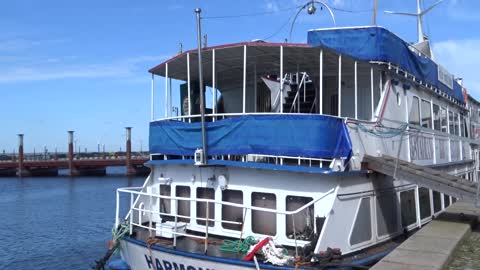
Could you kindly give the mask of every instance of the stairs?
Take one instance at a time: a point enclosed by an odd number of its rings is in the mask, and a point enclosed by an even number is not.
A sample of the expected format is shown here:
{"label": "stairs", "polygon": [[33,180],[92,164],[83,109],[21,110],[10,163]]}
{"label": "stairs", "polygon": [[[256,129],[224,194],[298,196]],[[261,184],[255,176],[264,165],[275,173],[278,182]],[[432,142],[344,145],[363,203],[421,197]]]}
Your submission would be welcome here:
{"label": "stairs", "polygon": [[375,171],[387,175],[394,177],[399,180],[404,180],[418,185],[419,186],[427,188],[453,196],[459,199],[473,201],[477,200],[478,195],[477,190],[477,184],[456,176],[437,170],[423,166],[420,166],[413,163],[401,160],[397,162],[396,158],[384,155],[381,157],[377,157],[365,155],[363,161],[369,170]]}
{"label": "stairs", "polygon": [[284,98],[283,107],[283,113],[310,113],[313,105],[315,103],[316,95],[315,97],[316,92],[313,83],[307,83],[305,87],[305,92],[302,85],[300,91],[294,106],[293,103],[297,94],[298,89],[297,85],[290,85],[291,89]]}

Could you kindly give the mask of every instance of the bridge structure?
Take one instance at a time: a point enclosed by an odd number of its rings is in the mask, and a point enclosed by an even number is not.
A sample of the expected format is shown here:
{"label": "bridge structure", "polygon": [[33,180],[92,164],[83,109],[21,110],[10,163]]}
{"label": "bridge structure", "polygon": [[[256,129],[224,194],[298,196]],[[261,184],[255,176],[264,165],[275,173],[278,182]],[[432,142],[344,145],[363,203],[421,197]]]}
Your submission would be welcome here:
{"label": "bridge structure", "polygon": [[106,175],[106,168],[113,166],[125,166],[126,170],[126,175],[131,176],[148,174],[150,169],[143,164],[150,159],[148,152],[132,152],[131,143],[131,127],[126,127],[126,148],[125,152],[117,152],[113,154],[109,154],[97,152],[89,153],[74,153],[74,131],[68,131],[68,153],[60,153],[40,155],[25,154],[23,148],[24,134],[18,134],[19,143],[18,144],[18,155],[13,155],[0,161],[0,176],[18,176],[22,177],[29,176],[55,176],[59,174],[59,170],[67,169],[70,176]]}

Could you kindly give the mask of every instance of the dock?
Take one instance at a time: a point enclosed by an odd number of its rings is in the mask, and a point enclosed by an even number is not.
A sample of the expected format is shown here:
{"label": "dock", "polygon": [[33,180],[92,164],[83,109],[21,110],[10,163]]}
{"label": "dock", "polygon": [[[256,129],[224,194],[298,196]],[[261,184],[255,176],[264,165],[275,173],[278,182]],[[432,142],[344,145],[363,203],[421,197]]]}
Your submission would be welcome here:
{"label": "dock", "polygon": [[436,270],[445,269],[452,259],[455,250],[471,232],[473,227],[477,225],[480,217],[480,208],[476,208],[474,202],[470,201],[458,201],[448,207],[445,211],[425,226],[420,229],[389,254],[371,268],[371,270],[398,270],[396,269]]}

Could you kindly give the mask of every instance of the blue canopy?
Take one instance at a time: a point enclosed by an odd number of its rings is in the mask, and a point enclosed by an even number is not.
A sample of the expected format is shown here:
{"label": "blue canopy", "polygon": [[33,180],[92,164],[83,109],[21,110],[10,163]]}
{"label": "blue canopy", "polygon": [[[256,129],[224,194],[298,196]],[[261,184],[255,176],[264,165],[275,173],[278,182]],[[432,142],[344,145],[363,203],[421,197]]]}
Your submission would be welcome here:
{"label": "blue canopy", "polygon": [[[325,158],[350,158],[352,146],[346,125],[342,119],[321,115],[244,115],[214,122],[206,122],[208,155],[242,155],[251,154],[278,155],[298,157]],[[202,148],[201,141],[201,126],[200,122],[188,123],[176,121],[157,121],[150,123],[150,154],[182,155],[193,156],[196,149]]]}
{"label": "blue canopy", "polygon": [[374,27],[348,28],[339,28],[312,30],[308,32],[308,44],[315,46],[322,46],[363,61],[378,61],[389,62],[402,68],[421,80],[429,83],[452,97],[459,102],[463,104],[465,103],[462,91],[462,87],[454,80],[452,89],[440,82],[438,78],[438,65],[428,57],[420,56],[409,48],[409,44],[391,32],[381,27]]}

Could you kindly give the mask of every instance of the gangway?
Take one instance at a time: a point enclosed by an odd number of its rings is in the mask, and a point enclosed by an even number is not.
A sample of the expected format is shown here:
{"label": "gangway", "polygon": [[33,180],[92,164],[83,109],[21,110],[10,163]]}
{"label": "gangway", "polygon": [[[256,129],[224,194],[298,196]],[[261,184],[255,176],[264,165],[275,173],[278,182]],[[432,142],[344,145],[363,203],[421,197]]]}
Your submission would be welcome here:
{"label": "gangway", "polygon": [[452,175],[442,171],[423,166],[417,165],[411,162],[400,160],[390,156],[385,155],[377,157],[365,155],[363,160],[366,164],[368,169],[377,172],[393,177],[396,180],[401,180],[417,184],[418,186],[428,188],[457,198],[458,199],[476,202],[478,197],[477,183],[469,181],[457,176]]}

